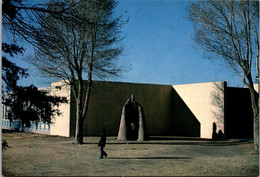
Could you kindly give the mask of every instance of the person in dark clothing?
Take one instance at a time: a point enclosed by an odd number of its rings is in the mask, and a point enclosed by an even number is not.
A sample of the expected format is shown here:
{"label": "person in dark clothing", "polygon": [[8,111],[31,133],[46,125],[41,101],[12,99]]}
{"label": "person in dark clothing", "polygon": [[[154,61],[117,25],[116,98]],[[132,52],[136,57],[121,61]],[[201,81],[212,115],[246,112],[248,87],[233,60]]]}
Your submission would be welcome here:
{"label": "person in dark clothing", "polygon": [[101,132],[101,137],[98,145],[100,146],[100,158],[103,158],[104,155],[106,159],[107,158],[107,154],[104,150],[104,148],[106,144],[106,134],[105,129],[102,129]]}

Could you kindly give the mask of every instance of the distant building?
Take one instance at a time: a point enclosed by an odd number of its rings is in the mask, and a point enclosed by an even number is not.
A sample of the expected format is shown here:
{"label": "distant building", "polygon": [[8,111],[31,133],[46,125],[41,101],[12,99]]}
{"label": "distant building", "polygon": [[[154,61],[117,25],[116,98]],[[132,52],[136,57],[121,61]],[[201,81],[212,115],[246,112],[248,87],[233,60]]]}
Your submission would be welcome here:
{"label": "distant building", "polygon": [[[49,134],[50,132],[50,124],[39,121],[38,122],[30,121],[30,127],[26,127],[25,125],[22,125],[22,123],[19,118],[13,120],[9,118],[12,117],[9,112],[10,112],[10,107],[6,106],[7,105],[2,104],[2,128],[5,129],[21,131],[32,132],[38,133]],[[51,87],[47,87],[45,88],[39,88],[39,90],[43,90],[47,92],[48,93],[50,93],[51,89]],[[2,98],[4,102],[4,100],[8,95],[4,93]]]}
{"label": "distant building", "polygon": [[[99,136],[100,130],[105,127],[108,136],[117,136],[120,122],[120,117],[122,108],[126,100],[134,93],[137,101],[141,104],[143,108],[149,136],[169,136],[192,137],[211,139],[216,137],[237,138],[253,138],[253,117],[250,99],[249,90],[245,88],[241,88],[227,87],[226,82],[199,83],[195,84],[174,85],[143,84],[116,82],[94,81],[90,99],[90,103],[87,115],[84,122],[84,136]],[[50,135],[55,135],[69,137],[75,135],[75,123],[76,111],[75,100],[73,97],[70,86],[66,85],[61,81],[51,83],[50,95],[63,96],[67,97],[68,102],[59,106],[62,115],[58,117],[54,117],[48,131]]]}

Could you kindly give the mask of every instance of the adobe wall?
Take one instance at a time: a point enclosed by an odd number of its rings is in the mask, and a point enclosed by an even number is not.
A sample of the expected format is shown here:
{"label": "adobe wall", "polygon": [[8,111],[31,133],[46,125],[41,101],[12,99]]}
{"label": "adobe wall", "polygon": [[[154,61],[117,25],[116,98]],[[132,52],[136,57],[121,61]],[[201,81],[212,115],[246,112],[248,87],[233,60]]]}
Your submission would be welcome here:
{"label": "adobe wall", "polygon": [[253,113],[251,105],[251,101],[250,92],[248,88],[244,88],[228,87],[227,90],[227,99],[226,103],[227,111],[227,118],[228,116],[226,127],[227,125],[228,134],[228,138],[236,139],[237,138],[244,138],[249,139],[253,138]]}
{"label": "adobe wall", "polygon": [[[184,136],[191,137],[212,138],[213,130],[213,123],[215,122],[217,126],[216,132],[222,131],[225,134],[224,125],[224,94],[226,86],[224,82],[178,85],[166,85],[144,84],[113,82],[94,81],[93,84],[88,112],[84,122],[84,136],[99,136],[101,128],[105,128],[107,132],[108,136],[117,136],[118,132],[121,115],[121,111],[124,104],[133,92],[136,97],[136,101],[140,103],[144,110],[145,118],[149,135],[152,136]],[[70,100],[68,104],[63,104],[59,107],[63,115],[55,119],[51,129],[50,134],[64,136],[75,136],[75,124],[76,110],[75,101],[71,94],[70,86],[62,86],[61,90],[54,88],[58,85],[62,85],[62,82],[54,82],[52,85],[52,93],[61,96],[65,96]]]}
{"label": "adobe wall", "polygon": [[59,82],[52,82],[51,87],[51,95],[56,96],[66,97],[68,99],[68,103],[64,103],[62,104],[58,107],[61,113],[61,115],[60,116],[56,116],[52,118],[52,122],[50,126],[50,135],[56,135],[68,137],[71,136],[70,133],[70,101],[71,95],[70,86],[66,85],[61,81]]}
{"label": "adobe wall", "polygon": [[[108,136],[117,136],[118,132],[121,115],[121,111],[124,104],[133,92],[138,102],[143,106],[148,132],[150,136],[184,136],[191,137],[212,138],[213,134],[213,124],[216,123],[216,133],[223,132],[227,138],[252,138],[252,109],[250,105],[250,95],[248,89],[244,88],[237,88],[227,87],[225,82],[204,83],[180,85],[171,85],[139,84],[133,83],[111,82],[94,81],[90,101],[88,112],[84,124],[84,136],[99,136],[101,128],[106,128]],[[67,97],[68,103],[61,104],[59,108],[62,116],[57,116],[52,119],[52,123],[50,129],[50,134],[68,137],[75,135],[75,120],[76,110],[75,101],[71,94],[70,86],[66,85],[61,82],[53,82],[51,86],[51,95],[54,95]]]}
{"label": "adobe wall", "polygon": [[[225,96],[224,98],[225,93],[226,83],[224,82],[214,82],[212,83],[186,84],[184,85],[173,85],[176,97],[183,101],[180,109],[176,110],[176,114],[175,118],[176,124],[175,128],[178,134],[183,134],[186,130],[198,132],[195,130],[189,130],[192,128],[197,129],[200,125],[200,138],[212,138],[213,132],[213,123],[215,123],[217,127],[216,133],[219,133],[220,129],[225,134],[224,126],[225,122],[225,109],[224,105],[225,101]],[[191,119],[193,116],[193,120],[197,120],[194,125],[188,126],[186,124],[186,120],[188,116]],[[184,109],[186,106],[186,110]]]}
{"label": "adobe wall", "polygon": [[[172,86],[168,85],[139,84],[129,83],[115,82],[111,82],[93,81],[93,88],[91,94],[89,107],[87,115],[84,122],[84,136],[99,136],[101,128],[105,128],[106,129],[108,136],[117,136],[119,128],[120,121],[122,108],[126,101],[132,93],[135,94],[136,101],[140,103],[144,110],[144,113],[149,135],[173,135],[173,131],[171,117],[172,101],[171,97],[172,93]],[[73,137],[75,134],[74,130],[75,128],[75,101],[72,99],[71,108],[72,115],[71,120],[71,130],[70,132]]]}

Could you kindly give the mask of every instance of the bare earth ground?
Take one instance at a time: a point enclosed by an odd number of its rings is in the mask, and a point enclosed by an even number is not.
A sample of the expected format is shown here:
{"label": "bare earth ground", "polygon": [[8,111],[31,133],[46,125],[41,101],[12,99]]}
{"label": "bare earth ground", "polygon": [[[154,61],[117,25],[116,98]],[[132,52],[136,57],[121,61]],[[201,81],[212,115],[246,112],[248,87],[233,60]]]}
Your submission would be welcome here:
{"label": "bare earth ground", "polygon": [[132,141],[124,142],[115,140],[115,137],[108,137],[107,143],[105,150],[108,154],[108,159],[99,159],[99,148],[97,145],[100,137],[84,137],[85,144],[81,145],[77,145],[73,144],[73,138],[67,138],[47,135],[16,132],[8,132],[4,131],[2,135],[3,139],[6,139],[10,148],[2,153],[3,169],[3,175],[8,176],[12,175],[19,176],[26,176],[30,175],[39,176],[80,176],[143,176],[236,176],[259,176],[259,156],[251,153],[253,152],[253,143],[248,141],[234,140],[218,141],[174,139],[173,138],[155,139],[150,140],[143,143],[137,143]]}

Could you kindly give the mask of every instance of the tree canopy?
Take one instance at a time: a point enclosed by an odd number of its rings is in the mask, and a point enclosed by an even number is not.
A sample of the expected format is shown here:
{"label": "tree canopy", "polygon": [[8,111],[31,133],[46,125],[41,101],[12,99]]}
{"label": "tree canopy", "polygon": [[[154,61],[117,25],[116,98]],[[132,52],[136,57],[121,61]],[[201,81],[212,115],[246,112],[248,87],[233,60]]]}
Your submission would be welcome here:
{"label": "tree canopy", "polygon": [[[51,121],[51,116],[56,115],[60,115],[59,109],[55,109],[50,106],[58,106],[62,103],[67,102],[67,99],[63,97],[51,96],[49,95],[48,91],[40,90],[36,87],[32,85],[30,86],[19,86],[17,82],[20,78],[25,77],[29,75],[26,69],[19,67],[15,64],[9,61],[4,55],[2,59],[3,63],[2,62],[3,73],[2,78],[5,84],[5,91],[3,95],[2,103],[8,107],[7,111],[8,113],[8,118],[10,121],[18,119],[24,124],[28,127],[30,127],[30,121],[40,121],[50,123]],[[23,53],[24,49],[14,44],[3,43],[3,52],[8,53],[11,57],[15,57],[15,55]]]}
{"label": "tree canopy", "polygon": [[[229,65],[241,80],[250,90],[252,108],[254,115],[254,133],[255,151],[258,152],[259,144],[259,116],[258,95],[254,89],[254,77],[255,78],[259,77],[259,1],[254,0],[250,1],[238,0],[231,0],[229,1],[223,0],[217,1],[203,1],[191,2],[188,8],[189,18],[194,23],[194,40],[198,46],[208,53],[223,61]],[[256,71],[255,77],[252,75],[254,67]]]}
{"label": "tree canopy", "polygon": [[257,75],[259,72],[258,64],[259,60],[259,12],[258,1],[228,1],[222,0],[220,1],[201,1],[197,3],[191,3],[188,9],[189,15],[189,19],[193,22],[195,31],[193,39],[200,47],[211,54],[219,56],[219,59],[224,59],[244,83],[248,86],[250,81],[245,79],[250,77],[253,66],[257,67]]}
{"label": "tree canopy", "polygon": [[[37,33],[37,37],[33,39],[35,46],[35,57],[32,63],[47,76],[61,78],[67,84],[71,86],[73,95],[76,101],[76,110],[77,108],[75,139],[76,144],[83,144],[83,127],[84,119],[87,114],[88,107],[92,85],[93,76],[103,79],[109,77],[118,76],[124,67],[119,64],[119,57],[123,51],[123,45],[120,43],[123,38],[121,34],[121,29],[127,21],[122,20],[122,16],[115,17],[114,9],[118,3],[114,0],[91,0],[87,1],[81,0],[77,1],[63,0],[49,2],[46,9],[49,13],[38,13],[36,20],[39,25]],[[51,13],[55,11],[61,13]]]}
{"label": "tree canopy", "polygon": [[[14,119],[20,119],[24,125],[30,126],[30,121],[41,121],[51,123],[51,116],[55,114],[60,114],[59,110],[51,107],[51,103],[53,106],[57,106],[63,103],[67,102],[67,99],[62,97],[50,96],[48,92],[43,90],[40,90],[36,87],[32,85],[30,86],[19,86],[18,82],[21,78],[29,76],[28,70],[20,67],[11,61],[13,58],[24,53],[25,49],[12,42],[10,43],[3,42],[2,45],[3,52],[2,63],[2,72],[3,70],[2,78],[4,82],[4,89],[5,93],[3,95],[2,103],[8,107],[8,117],[11,121]],[[34,34],[33,32],[36,28],[32,20],[34,16],[28,12],[44,12],[44,6],[40,5],[25,5],[23,0],[5,0],[2,7],[3,11],[3,27],[11,31],[9,32],[17,33],[23,37],[27,37]],[[24,18],[24,14],[28,17],[29,18]],[[23,13],[20,11],[26,11]]]}

